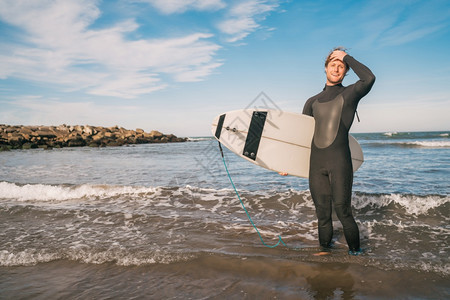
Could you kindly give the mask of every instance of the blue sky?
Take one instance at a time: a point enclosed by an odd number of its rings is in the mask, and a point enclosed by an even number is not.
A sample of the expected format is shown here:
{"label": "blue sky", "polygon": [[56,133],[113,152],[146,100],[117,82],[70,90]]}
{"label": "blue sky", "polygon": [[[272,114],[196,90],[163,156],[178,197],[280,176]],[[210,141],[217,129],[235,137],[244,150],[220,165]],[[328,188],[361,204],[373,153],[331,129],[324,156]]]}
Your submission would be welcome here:
{"label": "blue sky", "polygon": [[[61,124],[111,126],[118,125],[130,129],[156,130],[181,136],[210,136],[210,123],[215,116],[223,112],[248,107],[271,107],[301,113],[304,102],[311,96],[321,91],[325,83],[323,63],[328,52],[335,46],[346,46],[351,55],[371,68],[377,79],[372,91],[361,101],[358,110],[361,122],[354,122],[352,132],[365,132],[450,130],[450,4],[449,0],[383,1],[205,0],[33,0],[0,0],[0,124],[29,125],[57,125]],[[345,86],[358,80],[351,71],[344,81]]]}

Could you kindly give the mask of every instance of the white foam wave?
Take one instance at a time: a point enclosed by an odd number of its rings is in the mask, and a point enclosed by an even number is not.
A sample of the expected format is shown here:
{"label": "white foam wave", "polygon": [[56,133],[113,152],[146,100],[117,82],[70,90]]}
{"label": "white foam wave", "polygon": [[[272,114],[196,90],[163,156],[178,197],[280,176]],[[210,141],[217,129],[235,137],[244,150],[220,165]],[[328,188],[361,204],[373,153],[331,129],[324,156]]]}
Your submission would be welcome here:
{"label": "white foam wave", "polygon": [[413,215],[417,215],[426,214],[430,210],[444,205],[445,204],[450,202],[450,197],[446,197],[431,195],[425,196],[394,194],[389,195],[359,195],[355,197],[352,203],[356,209],[361,209],[368,206],[378,207],[377,208],[389,206],[392,202],[393,203],[401,205],[407,212],[409,214]]}
{"label": "white foam wave", "polygon": [[397,133],[399,132],[386,132],[382,135],[389,136],[389,137],[395,135],[399,134]]}
{"label": "white foam wave", "polygon": [[402,143],[408,146],[428,148],[450,148],[450,141],[438,141],[432,140],[434,141],[417,141]]}
{"label": "white foam wave", "polygon": [[188,139],[187,140],[192,142],[203,141],[211,140],[214,138],[212,137],[188,137]]}
{"label": "white foam wave", "polygon": [[447,276],[450,274],[450,266],[449,264],[444,262],[441,264],[433,263],[422,261],[416,263],[416,269],[427,272],[433,272]]}
{"label": "white foam wave", "polygon": [[176,262],[189,260],[196,257],[193,253],[172,253],[165,251],[159,250],[147,252],[129,253],[122,249],[112,249],[104,251],[89,251],[77,249],[70,249],[65,252],[58,251],[58,253],[45,253],[32,248],[13,253],[5,250],[0,251],[0,266],[29,266],[52,261],[63,259],[82,262],[82,263],[99,264],[110,262],[114,262],[118,265],[125,266],[134,266],[154,264],[157,263],[168,264]]}
{"label": "white foam wave", "polygon": [[[74,186],[35,184],[20,185],[15,183],[0,182],[0,199],[4,199],[21,202],[44,202],[78,200],[95,200],[123,198],[124,201],[140,199],[148,204],[149,199],[158,199],[151,205],[174,207],[178,208],[191,207],[194,203],[201,210],[205,210],[220,214],[222,207],[229,213],[229,208],[240,209],[240,204],[233,191],[225,189],[217,190],[200,188],[188,186],[178,189],[159,187],[118,186],[104,185],[90,185],[86,184]],[[356,209],[360,209],[370,206],[377,208],[385,207],[393,203],[401,206],[410,214],[420,215],[425,214],[430,210],[444,205],[450,201],[450,197],[431,195],[426,196],[397,194],[355,194],[353,204]],[[242,191],[244,204],[248,207],[258,207],[259,211],[274,210],[270,203],[274,198],[279,206],[281,205],[294,216],[298,215],[300,211],[314,210],[314,206],[307,191],[293,191],[277,193],[272,192],[265,194],[258,193],[257,197],[253,197],[254,193]],[[301,197],[301,201],[285,201],[285,199],[291,199]],[[191,203],[185,199],[192,199]]]}
{"label": "white foam wave", "polygon": [[19,201],[61,201],[77,199],[92,198],[103,198],[116,197],[121,195],[125,195],[129,196],[152,193],[155,193],[156,189],[154,188],[143,187],[123,186],[91,185],[68,186],[54,185],[34,184],[18,185],[14,183],[0,182],[0,199],[13,199]]}
{"label": "white foam wave", "polygon": [[48,262],[59,259],[59,256],[56,254],[50,254],[42,253],[32,249],[28,249],[14,253],[4,250],[0,251],[0,266],[23,266],[34,265],[38,263]]}

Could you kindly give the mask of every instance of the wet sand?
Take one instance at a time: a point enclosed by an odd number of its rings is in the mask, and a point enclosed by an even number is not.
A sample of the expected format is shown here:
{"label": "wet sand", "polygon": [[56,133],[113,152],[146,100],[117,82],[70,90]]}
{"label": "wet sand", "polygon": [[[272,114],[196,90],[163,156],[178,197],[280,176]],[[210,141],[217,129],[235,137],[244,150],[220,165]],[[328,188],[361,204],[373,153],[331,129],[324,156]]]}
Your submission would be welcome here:
{"label": "wet sand", "polygon": [[142,266],[119,266],[113,263],[101,264],[84,264],[72,261],[55,261],[32,266],[0,267],[0,299],[136,299],[140,298],[157,299],[336,299],[448,299],[450,295],[449,279],[432,273],[407,271],[388,271],[352,263],[306,262],[283,258],[277,259],[262,257],[235,257],[207,254],[203,254],[193,260],[168,264],[157,264]]}

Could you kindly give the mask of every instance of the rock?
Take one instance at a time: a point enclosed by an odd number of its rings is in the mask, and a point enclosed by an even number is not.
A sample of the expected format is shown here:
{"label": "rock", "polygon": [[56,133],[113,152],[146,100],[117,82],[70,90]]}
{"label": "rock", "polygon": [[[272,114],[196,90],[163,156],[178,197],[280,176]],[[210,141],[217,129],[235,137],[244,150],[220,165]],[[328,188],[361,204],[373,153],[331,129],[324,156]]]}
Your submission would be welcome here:
{"label": "rock", "polygon": [[69,131],[69,129],[66,124],[62,124],[64,125],[60,125],[56,127],[56,130],[61,131]]}
{"label": "rock", "polygon": [[93,134],[94,132],[93,128],[89,127],[91,126],[86,126],[82,129],[84,130],[82,131],[84,135],[88,135],[89,136]]}
{"label": "rock", "polygon": [[7,135],[4,135],[0,134],[0,144],[8,144],[8,139]]}
{"label": "rock", "polygon": [[151,136],[154,137],[161,137],[164,135],[160,132],[155,130],[152,130],[150,133]]}
{"label": "rock", "polygon": [[187,138],[179,138],[172,134],[166,135],[158,131],[154,130],[149,133],[140,128],[133,130],[129,130],[118,126],[108,127],[92,126],[86,125],[82,126],[78,125],[73,126],[69,126],[65,124],[57,126],[11,126],[0,123],[0,145],[2,152],[11,149],[28,149],[39,148],[48,149],[64,147],[71,147],[88,146],[92,147],[115,146],[119,146],[131,144],[158,143],[175,142],[186,142]]}
{"label": "rock", "polygon": [[113,146],[115,147],[124,145],[125,142],[124,141],[119,139],[120,140],[109,140],[106,144],[106,146]]}
{"label": "rock", "polygon": [[86,145],[86,141],[81,138],[74,138],[76,139],[69,140],[67,143],[68,147],[77,147],[84,146]]}
{"label": "rock", "polygon": [[92,142],[87,145],[90,147],[98,147],[102,144],[96,142]]}
{"label": "rock", "polygon": [[79,132],[77,133],[82,133],[83,131],[83,127],[79,125],[76,125],[73,130]]}
{"label": "rock", "polygon": [[21,134],[15,131],[11,133],[8,133],[8,144],[14,148],[21,148],[21,147],[25,140]]}
{"label": "rock", "polygon": [[33,135],[36,136],[40,136],[41,138],[44,137],[48,138],[52,138],[56,137],[55,133],[54,132],[47,129],[43,129],[45,130],[40,130],[33,132]]}
{"label": "rock", "polygon": [[36,144],[27,142],[28,143],[25,143],[22,145],[22,149],[31,149],[38,148],[38,146]]}
{"label": "rock", "polygon": [[92,140],[95,142],[97,142],[101,140],[101,139],[105,137],[104,133],[100,131],[101,132],[99,132],[93,136],[92,135]]}
{"label": "rock", "polygon": [[31,129],[27,127],[23,127],[20,131],[21,134],[24,135],[31,135],[33,134],[33,130],[31,130]]}
{"label": "rock", "polygon": [[17,127],[15,126],[13,127],[9,127],[5,129],[4,130],[5,133],[13,133],[17,131]]}

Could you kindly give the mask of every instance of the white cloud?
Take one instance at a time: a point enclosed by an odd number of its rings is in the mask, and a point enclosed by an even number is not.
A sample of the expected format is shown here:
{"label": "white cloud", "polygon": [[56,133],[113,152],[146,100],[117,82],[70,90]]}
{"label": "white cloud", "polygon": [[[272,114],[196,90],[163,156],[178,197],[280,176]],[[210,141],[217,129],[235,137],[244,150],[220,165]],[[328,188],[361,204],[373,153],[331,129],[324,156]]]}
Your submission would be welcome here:
{"label": "white cloud", "polygon": [[442,8],[441,1],[426,1],[411,3],[411,1],[387,1],[383,2],[375,1],[367,4],[357,16],[364,31],[361,43],[369,45],[377,44],[381,46],[396,46],[419,40],[432,34],[448,27],[449,14],[442,13]]}
{"label": "white cloud", "polygon": [[151,4],[161,12],[165,14],[182,13],[190,9],[199,10],[203,11],[206,10],[218,10],[223,8],[227,5],[221,0],[141,0],[141,2],[145,2]]}
{"label": "white cloud", "polygon": [[168,84],[162,84],[159,79],[150,77],[150,75],[146,74],[141,75],[133,73],[129,74],[122,74],[121,78],[111,78],[103,81],[96,86],[90,89],[89,93],[94,95],[109,96],[117,97],[122,98],[133,98],[142,94],[147,94],[159,90],[166,88]]}
{"label": "white cloud", "polygon": [[420,39],[437,31],[438,31],[446,26],[442,25],[431,25],[431,26],[427,24],[417,25],[406,23],[404,23],[399,26],[388,30],[383,38],[379,38],[382,45],[400,45]]}
{"label": "white cloud", "polygon": [[231,42],[235,42],[243,39],[262,26],[257,22],[265,19],[267,13],[277,8],[278,4],[274,2],[262,0],[248,0],[246,1],[238,1],[230,10],[227,18],[218,24],[218,29],[229,36],[228,41]]}
{"label": "white cloud", "polygon": [[17,97],[9,108],[0,111],[0,117],[6,124],[35,125],[58,125],[62,124],[75,125],[86,125],[113,126],[117,124],[123,124],[129,126],[136,126],[132,119],[137,117],[135,116],[140,114],[141,108],[131,105],[118,105],[114,106],[98,104],[90,101],[82,102],[63,102],[57,99],[45,99],[40,96],[26,95]]}
{"label": "white cloud", "polygon": [[[89,94],[127,98],[132,98],[166,88],[174,81],[181,82],[193,82],[203,80],[213,73],[222,65],[222,60],[215,58],[221,46],[213,41],[214,37],[211,33],[191,32],[183,36],[154,39],[149,37],[134,39],[128,38],[140,29],[140,25],[133,19],[123,20],[119,23],[101,27],[95,27],[97,20],[101,17],[105,18],[97,5],[101,1],[89,0],[37,0],[32,2],[25,0],[2,0],[0,4],[0,20],[15,27],[14,34],[0,41],[0,79],[16,78],[22,80],[49,83],[62,87],[68,91],[82,91]],[[225,16],[218,25],[219,30],[227,36],[229,42],[239,41],[261,27],[260,22],[279,5],[273,0],[257,0],[235,1],[228,6],[221,0],[132,0],[149,3],[164,13],[181,13],[188,10],[210,11],[222,10],[221,14]],[[205,28],[205,32],[210,32],[211,28]]]}
{"label": "white cloud", "polygon": [[[164,14],[182,13],[189,10],[212,11],[220,10],[227,8],[224,12],[226,16],[217,24],[217,28],[228,36],[227,41],[232,43],[243,39],[262,26],[258,23],[265,19],[267,13],[276,9],[278,6],[277,0],[241,0],[227,1],[232,3],[227,5],[221,0],[141,0],[139,1],[148,3],[155,7],[159,11]],[[268,30],[274,30],[272,28]]]}
{"label": "white cloud", "polygon": [[[222,64],[214,57],[220,46],[210,41],[211,34],[195,33],[175,38],[129,40],[125,35],[138,29],[139,25],[133,20],[128,20],[108,28],[96,29],[89,28],[97,19],[101,13],[95,5],[98,1],[82,0],[64,0],[54,1],[44,0],[31,2],[23,0],[7,0],[0,3],[0,19],[23,30],[20,40],[2,41],[0,45],[0,78],[5,79],[10,77],[59,84],[73,90],[83,90],[91,94],[130,98],[167,87],[168,83],[160,81],[162,74],[169,74],[174,80],[185,81],[198,81],[204,79]],[[218,1],[194,1],[197,6],[217,5]]]}

